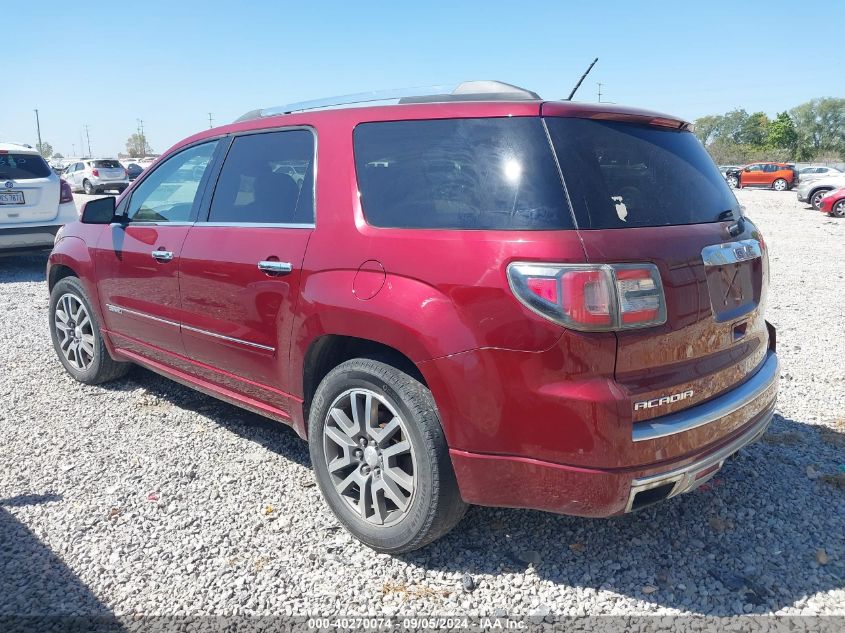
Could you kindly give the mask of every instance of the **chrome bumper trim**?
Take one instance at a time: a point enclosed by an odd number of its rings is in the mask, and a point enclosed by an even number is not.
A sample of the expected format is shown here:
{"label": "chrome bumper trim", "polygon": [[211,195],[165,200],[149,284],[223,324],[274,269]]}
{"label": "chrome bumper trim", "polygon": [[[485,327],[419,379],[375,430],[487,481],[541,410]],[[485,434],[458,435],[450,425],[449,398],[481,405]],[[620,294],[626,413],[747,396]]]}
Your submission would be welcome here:
{"label": "chrome bumper trim", "polygon": [[775,353],[768,352],[766,359],[760,368],[749,380],[728,392],[709,401],[678,412],[633,424],[633,442],[652,440],[687,431],[716,421],[750,404],[765,393],[779,379],[779,362]]}
{"label": "chrome bumper trim", "polygon": [[[746,446],[758,440],[766,431],[771,421],[774,411],[774,401],[763,412],[758,421],[748,430],[721,448],[698,461],[678,469],[633,480],[625,512],[631,512],[635,497],[638,493],[667,484],[674,483],[674,486],[666,498],[670,498],[689,491],[703,484],[718,472],[727,458]],[[694,476],[715,465],[719,466],[699,479]]]}

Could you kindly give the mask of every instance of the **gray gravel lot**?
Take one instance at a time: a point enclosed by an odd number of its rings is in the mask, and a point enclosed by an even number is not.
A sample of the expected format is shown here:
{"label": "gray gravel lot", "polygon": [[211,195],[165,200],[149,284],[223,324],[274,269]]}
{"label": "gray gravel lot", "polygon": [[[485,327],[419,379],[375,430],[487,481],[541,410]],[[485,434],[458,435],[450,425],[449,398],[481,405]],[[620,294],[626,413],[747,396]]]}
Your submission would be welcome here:
{"label": "gray gravel lot", "polygon": [[138,368],[117,383],[91,388],[72,381],[55,358],[48,335],[44,256],[0,258],[0,603],[0,614],[423,614],[626,614],[690,612],[724,616],[744,613],[845,614],[845,491],[831,478],[845,465],[845,348],[841,299],[845,292],[845,220],[828,219],[796,202],[794,193],[751,190],[736,193],[770,244],[773,282],[768,318],[777,326],[783,377],[777,416],[765,440],[746,449],[708,487],[639,513],[609,520],[588,520],[527,511],[473,508],[453,533],[422,551],[398,557],[375,554],[347,536],[322,502],[310,471],[307,447],[287,428],[222,403]]}

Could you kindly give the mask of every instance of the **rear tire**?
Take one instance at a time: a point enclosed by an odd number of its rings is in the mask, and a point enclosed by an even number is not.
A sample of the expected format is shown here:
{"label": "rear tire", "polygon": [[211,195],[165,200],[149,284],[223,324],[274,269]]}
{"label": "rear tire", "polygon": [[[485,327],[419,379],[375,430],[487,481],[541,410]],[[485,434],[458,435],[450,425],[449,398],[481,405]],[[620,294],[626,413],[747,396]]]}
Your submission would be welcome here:
{"label": "rear tire", "polygon": [[833,208],[832,213],[833,217],[841,218],[845,217],[845,198],[836,203]]}
{"label": "rear tire", "polygon": [[90,181],[86,179],[86,180],[83,181],[83,190],[85,194],[89,195],[93,195],[97,192],[93,186],[90,182]]}
{"label": "rear tire", "polygon": [[776,191],[787,191],[789,187],[788,182],[782,178],[777,178],[772,184],[772,188]]}
{"label": "rear tire", "polygon": [[322,495],[336,517],[353,536],[376,551],[396,554],[421,548],[447,533],[461,520],[467,507],[460,496],[447,445],[431,392],[419,381],[391,365],[374,360],[360,358],[344,362],[329,373],[318,386],[310,409],[309,422],[309,445],[312,463]]}
{"label": "rear tire", "polygon": [[96,314],[79,279],[75,277],[65,277],[56,283],[50,295],[49,310],[51,336],[54,348],[59,359],[69,374],[78,381],[90,385],[101,383],[123,377],[129,370],[132,364],[114,361],[106,349]]}
{"label": "rear tire", "polygon": [[830,190],[828,189],[820,189],[812,193],[810,197],[810,204],[816,211],[820,210],[821,204],[821,200],[822,196]]}

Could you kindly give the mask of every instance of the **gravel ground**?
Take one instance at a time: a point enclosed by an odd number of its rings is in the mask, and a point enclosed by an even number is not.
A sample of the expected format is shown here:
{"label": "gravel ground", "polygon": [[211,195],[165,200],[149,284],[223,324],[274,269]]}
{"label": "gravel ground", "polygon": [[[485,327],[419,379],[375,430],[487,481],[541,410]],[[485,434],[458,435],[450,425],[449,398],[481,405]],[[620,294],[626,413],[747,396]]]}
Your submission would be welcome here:
{"label": "gravel ground", "polygon": [[274,614],[322,615],[377,614],[699,614],[732,615],[747,613],[845,614],[845,491],[831,478],[845,465],[845,396],[841,298],[845,291],[845,220],[831,220],[798,204],[793,193],[741,190],[737,195],[764,232],[772,253],[772,290],[768,315],[777,327],[783,377],[778,412],[769,435],[731,461],[711,486],[637,514],[606,520],[588,520],[527,511],[473,508],[453,533],[422,551],[397,557],[375,554],[347,536],[322,503],[310,469],[306,445],[290,430],[139,369],[114,384],[92,388],[74,382],[55,359],[48,333],[44,257],[0,258],[0,486],[0,614]]}

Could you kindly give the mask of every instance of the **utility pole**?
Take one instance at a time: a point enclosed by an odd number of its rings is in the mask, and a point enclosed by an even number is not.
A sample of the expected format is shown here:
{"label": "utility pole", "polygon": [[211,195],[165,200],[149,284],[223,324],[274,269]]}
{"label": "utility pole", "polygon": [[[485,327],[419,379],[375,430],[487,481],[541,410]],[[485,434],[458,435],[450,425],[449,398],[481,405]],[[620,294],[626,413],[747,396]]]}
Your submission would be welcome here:
{"label": "utility pole", "polygon": [[602,94],[601,89],[603,84],[601,82],[597,82],[598,90],[598,101],[600,104]]}
{"label": "utility pole", "polygon": [[85,123],[84,127],[87,141],[88,153],[88,157],[91,158],[92,156],[90,142],[89,125]]}
{"label": "utility pole", "polygon": [[40,129],[40,125],[39,112],[37,108],[34,110],[36,117],[37,130],[38,146],[37,145],[39,154],[41,154],[42,148],[42,141]]}
{"label": "utility pole", "polygon": [[76,155],[75,146],[76,145],[72,143],[72,156],[75,157]]}
{"label": "utility pole", "polygon": [[209,125],[209,129],[213,128],[213,123],[212,114],[210,111],[208,114]]}
{"label": "utility pole", "polygon": [[141,157],[146,157],[146,140],[144,134],[143,119],[137,119],[138,123],[138,132],[140,143]]}

